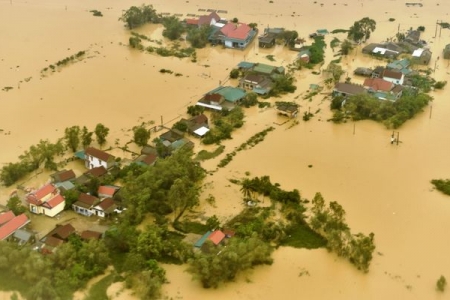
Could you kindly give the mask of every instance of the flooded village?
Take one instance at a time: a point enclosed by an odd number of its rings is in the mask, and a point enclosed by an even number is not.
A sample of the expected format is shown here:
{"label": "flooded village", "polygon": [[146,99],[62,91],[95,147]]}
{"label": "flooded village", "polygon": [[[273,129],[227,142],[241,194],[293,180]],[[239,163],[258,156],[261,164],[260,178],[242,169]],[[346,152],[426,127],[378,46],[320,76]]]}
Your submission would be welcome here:
{"label": "flooded village", "polygon": [[[230,2],[189,0],[109,2],[111,1],[0,1],[0,102],[0,166],[2,173],[0,191],[0,239],[4,241],[0,261],[0,269],[24,281],[0,283],[0,299],[69,298],[73,295],[35,289],[22,292],[30,280],[56,278],[54,285],[80,286],[73,299],[143,299],[147,287],[161,286],[155,297],[163,299],[298,299],[446,299],[445,278],[450,278],[450,264],[446,258],[450,245],[445,232],[450,223],[449,197],[437,190],[430,180],[450,178],[449,93],[450,32],[448,14],[450,2],[423,0],[413,4],[396,0],[316,1],[305,3],[289,0]],[[339,208],[345,210],[339,221],[348,246],[341,248],[320,224],[320,213],[338,213]],[[128,9],[148,4],[167,22],[150,22],[137,26],[123,15]],[[223,270],[206,274],[206,261],[223,268],[238,261],[233,253],[254,261],[222,281]],[[4,176],[6,165],[36,162],[37,167],[18,178]],[[206,46],[191,49],[193,31],[211,25]],[[389,115],[405,98],[420,99],[421,107],[411,103],[407,109],[410,114]],[[349,30],[366,17],[369,36],[349,36]],[[27,263],[8,270],[14,247],[23,249],[18,259]],[[178,24],[175,19],[188,29],[171,41],[167,28]],[[310,242],[295,246],[295,226],[300,226]],[[52,266],[78,271],[77,283],[62,271],[56,274]],[[34,161],[40,149],[48,155]],[[354,245],[367,245],[358,255]],[[326,210],[318,212],[322,196]],[[192,161],[183,155],[193,151]],[[323,60],[316,61],[318,48]],[[194,268],[202,262],[204,270]],[[388,103],[376,109],[376,103]]]}

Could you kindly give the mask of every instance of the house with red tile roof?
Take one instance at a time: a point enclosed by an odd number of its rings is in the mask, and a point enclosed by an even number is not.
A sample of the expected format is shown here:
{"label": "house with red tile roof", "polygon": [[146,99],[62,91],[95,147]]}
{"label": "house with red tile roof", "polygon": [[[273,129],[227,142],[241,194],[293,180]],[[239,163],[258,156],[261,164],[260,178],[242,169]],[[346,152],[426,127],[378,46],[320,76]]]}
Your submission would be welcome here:
{"label": "house with red tile roof", "polygon": [[369,78],[364,81],[363,85],[368,91],[368,92],[372,94],[377,98],[381,100],[388,100],[395,101],[399,99],[402,95],[403,88],[401,85],[397,85],[389,81],[387,81],[381,78]]}
{"label": "house with red tile roof", "polygon": [[121,187],[115,186],[108,186],[104,185],[106,186],[100,186],[98,189],[98,197],[102,199],[103,198],[112,198],[115,194],[120,188]]}
{"label": "house with red tile roof", "polygon": [[65,200],[63,196],[59,194],[59,191],[53,184],[49,183],[40,188],[39,190],[29,193],[26,197],[31,212],[37,214],[43,214],[51,217],[55,216],[64,210],[65,204]]}
{"label": "house with red tile roof", "polygon": [[0,241],[5,240],[9,237],[15,233],[15,231],[20,229],[27,225],[30,221],[26,215],[22,214],[18,216],[15,216],[11,219],[2,225],[1,224],[0,231]]}
{"label": "house with red tile roof", "polygon": [[64,170],[66,169],[62,170],[50,175],[53,184],[54,183],[58,183],[67,181],[72,180],[76,178],[76,176],[73,170]]}
{"label": "house with red tile roof", "polygon": [[214,243],[216,245],[220,244],[225,237],[225,235],[221,230],[218,230],[214,231],[209,235],[207,239]]}
{"label": "house with red tile roof", "polygon": [[102,166],[107,169],[111,168],[115,163],[115,157],[112,155],[99,149],[92,147],[87,147],[84,152],[85,164],[86,168],[91,169]]}
{"label": "house with red tile roof", "polygon": [[246,48],[256,35],[257,31],[253,29],[245,23],[237,23],[229,22],[220,29],[215,35],[216,39],[227,48],[235,48],[242,49]]}
{"label": "house with red tile roof", "polygon": [[395,85],[391,82],[385,80],[381,78],[366,78],[363,85],[369,92],[388,92],[392,90]]}

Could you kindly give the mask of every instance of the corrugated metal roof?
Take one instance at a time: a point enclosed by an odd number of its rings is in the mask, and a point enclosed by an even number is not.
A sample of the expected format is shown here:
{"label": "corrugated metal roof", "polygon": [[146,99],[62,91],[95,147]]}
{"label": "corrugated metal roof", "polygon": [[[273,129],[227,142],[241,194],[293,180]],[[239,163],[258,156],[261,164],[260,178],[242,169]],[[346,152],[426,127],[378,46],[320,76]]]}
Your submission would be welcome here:
{"label": "corrugated metal roof", "polygon": [[249,62],[243,61],[239,63],[238,66],[240,68],[248,69],[253,67],[256,64]]}
{"label": "corrugated metal roof", "polygon": [[211,231],[209,231],[203,235],[194,245],[195,247],[200,248],[205,242],[211,234]]}
{"label": "corrugated metal roof", "polygon": [[228,87],[221,87],[217,89],[216,88],[215,92],[221,95],[226,99],[224,100],[231,102],[235,102],[241,99],[246,96],[246,91],[240,88]]}

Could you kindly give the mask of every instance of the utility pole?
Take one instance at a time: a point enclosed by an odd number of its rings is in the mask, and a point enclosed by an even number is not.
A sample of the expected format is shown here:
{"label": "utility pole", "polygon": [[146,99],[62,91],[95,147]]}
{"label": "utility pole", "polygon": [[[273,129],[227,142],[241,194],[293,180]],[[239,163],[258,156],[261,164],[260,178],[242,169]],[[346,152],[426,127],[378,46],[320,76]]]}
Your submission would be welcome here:
{"label": "utility pole", "polygon": [[399,132],[397,132],[397,136],[396,143],[398,146],[399,142]]}
{"label": "utility pole", "polygon": [[432,109],[433,105],[432,107],[432,101],[430,107],[430,112],[429,117],[431,120],[432,113]]}
{"label": "utility pole", "polygon": [[[440,26],[440,29],[439,32],[440,30],[439,37],[441,37],[442,26]],[[442,19],[441,22],[442,24]]]}
{"label": "utility pole", "polygon": [[434,38],[435,37],[436,39],[437,33],[438,19],[436,22],[435,34]]}
{"label": "utility pole", "polygon": [[433,70],[434,74],[437,67],[437,63],[439,59],[439,56],[438,56],[435,62],[434,71]]}

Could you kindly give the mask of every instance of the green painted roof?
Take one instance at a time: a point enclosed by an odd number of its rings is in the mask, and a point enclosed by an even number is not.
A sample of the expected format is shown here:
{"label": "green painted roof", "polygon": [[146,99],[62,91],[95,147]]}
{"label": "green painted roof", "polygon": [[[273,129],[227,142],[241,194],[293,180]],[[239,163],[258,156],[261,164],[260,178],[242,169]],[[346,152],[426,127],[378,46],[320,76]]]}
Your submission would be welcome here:
{"label": "green painted roof", "polygon": [[254,66],[253,71],[260,73],[267,74],[271,74],[277,67],[272,66],[260,63],[258,65]]}
{"label": "green painted roof", "polygon": [[225,87],[221,86],[209,92],[208,94],[212,94],[214,93],[222,95],[225,99],[226,101],[233,102],[233,103],[243,98],[246,94],[245,90],[244,90],[240,88],[230,87]]}

